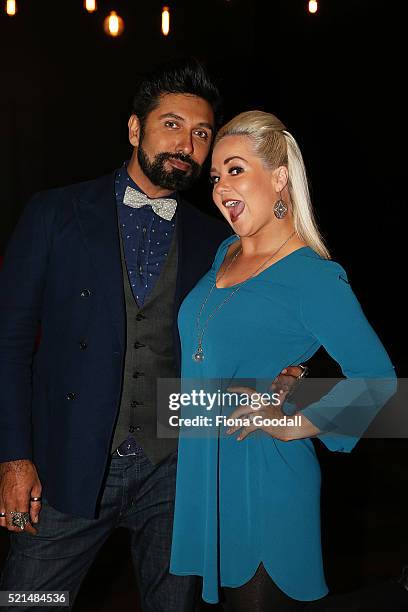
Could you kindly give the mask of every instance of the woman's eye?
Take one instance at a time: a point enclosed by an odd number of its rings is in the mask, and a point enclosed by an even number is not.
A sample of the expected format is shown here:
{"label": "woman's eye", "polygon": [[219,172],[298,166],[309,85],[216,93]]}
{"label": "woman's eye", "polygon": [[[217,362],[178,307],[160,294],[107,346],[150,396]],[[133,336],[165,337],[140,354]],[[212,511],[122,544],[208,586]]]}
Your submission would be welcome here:
{"label": "woman's eye", "polygon": [[217,176],[210,176],[209,179],[211,184],[214,185],[219,182],[219,177]]}
{"label": "woman's eye", "polygon": [[229,174],[234,175],[241,174],[239,173],[243,172],[243,168],[237,166],[229,169]]}

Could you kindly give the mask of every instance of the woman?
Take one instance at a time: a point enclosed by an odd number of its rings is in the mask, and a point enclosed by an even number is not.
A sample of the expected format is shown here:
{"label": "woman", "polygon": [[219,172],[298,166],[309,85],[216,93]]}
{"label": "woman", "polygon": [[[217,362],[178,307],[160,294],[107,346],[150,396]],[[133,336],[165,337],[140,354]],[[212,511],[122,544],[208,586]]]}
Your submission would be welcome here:
{"label": "woman", "polygon": [[[275,115],[254,111],[240,114],[222,128],[216,137],[211,174],[214,202],[236,233],[221,244],[211,269],[186,298],[180,310],[179,325],[182,344],[182,378],[187,379],[215,379],[270,378],[286,367],[309,359],[322,344],[341,367],[346,377],[394,378],[394,371],[386,351],[364,316],[341,267],[331,260],[314,220],[302,157],[296,142]],[[190,437],[181,433],[171,568],[172,573],[203,575],[203,599],[217,603],[221,586],[231,611],[297,610],[327,593],[321,558],[320,531],[320,472],[311,437],[320,433],[311,416],[296,427],[246,427],[219,428],[219,436]],[[322,439],[331,450],[350,450],[356,440],[322,435]],[[275,405],[263,409],[262,414],[282,414]],[[249,412],[251,408],[235,410],[234,416]]]}

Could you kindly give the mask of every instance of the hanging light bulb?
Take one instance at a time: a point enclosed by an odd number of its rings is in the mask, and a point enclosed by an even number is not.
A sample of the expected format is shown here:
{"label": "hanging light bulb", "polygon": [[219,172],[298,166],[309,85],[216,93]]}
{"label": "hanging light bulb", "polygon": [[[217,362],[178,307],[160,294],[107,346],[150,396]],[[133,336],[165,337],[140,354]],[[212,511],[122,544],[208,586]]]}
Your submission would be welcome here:
{"label": "hanging light bulb", "polygon": [[6,5],[6,11],[7,15],[12,16],[14,16],[15,15],[17,11],[16,0],[7,0]]}
{"label": "hanging light bulb", "polygon": [[94,12],[98,9],[97,8],[96,0],[84,0],[84,6],[86,10],[90,13]]}
{"label": "hanging light bulb", "polygon": [[310,14],[311,13],[316,13],[318,9],[318,4],[317,0],[310,0],[309,2],[309,6],[308,6]]}
{"label": "hanging light bulb", "polygon": [[116,37],[121,35],[124,29],[124,21],[115,11],[111,11],[110,15],[105,18],[104,23],[104,29],[105,33],[113,37]]}
{"label": "hanging light bulb", "polygon": [[162,10],[162,32],[165,37],[169,34],[170,26],[170,10],[168,6],[164,6]]}

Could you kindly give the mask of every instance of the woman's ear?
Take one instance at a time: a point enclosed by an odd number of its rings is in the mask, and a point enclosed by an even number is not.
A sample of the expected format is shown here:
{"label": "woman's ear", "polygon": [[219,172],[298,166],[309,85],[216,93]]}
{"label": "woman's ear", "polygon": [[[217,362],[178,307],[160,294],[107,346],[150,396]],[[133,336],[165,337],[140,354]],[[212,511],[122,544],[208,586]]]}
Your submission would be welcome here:
{"label": "woman's ear", "polygon": [[272,171],[272,180],[273,186],[277,193],[281,193],[288,183],[288,170],[286,166],[280,166]]}
{"label": "woman's ear", "polygon": [[132,114],[128,122],[129,136],[129,140],[131,144],[135,147],[139,146],[140,134],[140,121],[136,114]]}

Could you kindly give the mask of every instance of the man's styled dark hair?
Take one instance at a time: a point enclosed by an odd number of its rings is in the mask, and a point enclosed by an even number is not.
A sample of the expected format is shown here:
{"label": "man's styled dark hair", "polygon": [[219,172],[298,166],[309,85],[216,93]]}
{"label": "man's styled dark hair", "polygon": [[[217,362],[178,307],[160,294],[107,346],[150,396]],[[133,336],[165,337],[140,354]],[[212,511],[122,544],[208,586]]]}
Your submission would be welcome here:
{"label": "man's styled dark hair", "polygon": [[195,58],[190,57],[167,62],[146,75],[140,81],[133,102],[133,113],[137,115],[143,128],[147,117],[159,104],[161,96],[167,94],[189,94],[197,96],[207,101],[213,109],[216,129],[222,124],[222,100],[218,88],[212,80],[203,64]]}

